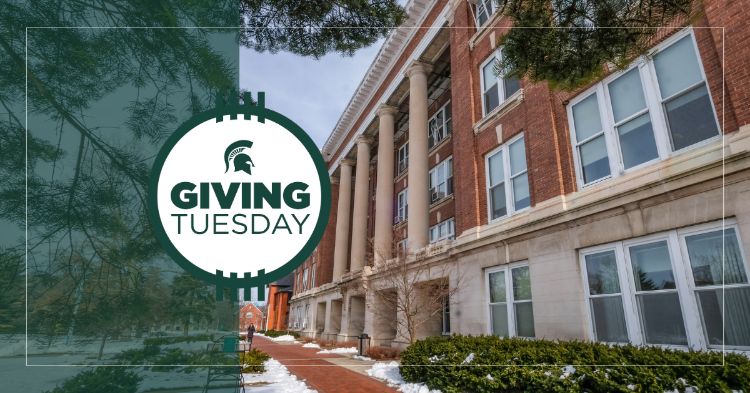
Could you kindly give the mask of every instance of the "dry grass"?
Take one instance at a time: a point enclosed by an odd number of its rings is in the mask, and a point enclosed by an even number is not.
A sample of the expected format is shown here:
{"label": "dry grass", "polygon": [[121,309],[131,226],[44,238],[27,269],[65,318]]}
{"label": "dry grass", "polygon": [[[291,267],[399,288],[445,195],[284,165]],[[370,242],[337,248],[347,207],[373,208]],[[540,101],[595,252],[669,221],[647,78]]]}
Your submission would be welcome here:
{"label": "dry grass", "polygon": [[401,351],[395,348],[379,346],[373,346],[367,349],[367,355],[371,358],[375,360],[393,360],[398,359]]}

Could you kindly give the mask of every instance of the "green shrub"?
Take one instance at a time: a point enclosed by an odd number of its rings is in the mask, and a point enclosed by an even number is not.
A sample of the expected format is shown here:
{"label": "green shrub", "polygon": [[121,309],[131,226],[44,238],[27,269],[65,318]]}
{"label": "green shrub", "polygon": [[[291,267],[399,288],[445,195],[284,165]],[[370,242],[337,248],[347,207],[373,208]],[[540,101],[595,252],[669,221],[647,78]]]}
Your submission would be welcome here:
{"label": "green shrub", "polygon": [[416,342],[401,353],[401,373],[407,382],[424,382],[430,389],[438,389],[445,393],[476,392],[646,392],[661,393],[674,390],[682,392],[689,386],[697,387],[699,392],[730,392],[735,389],[750,393],[750,360],[742,355],[727,353],[724,366],[721,352],[692,352],[651,347],[615,346],[598,343],[516,339],[503,339],[493,336],[453,336],[449,337],[434,337]]}
{"label": "green shrub", "polygon": [[292,331],[287,331],[267,330],[262,334],[268,337],[273,337],[271,338],[278,337],[284,335],[290,335],[296,338],[300,338],[300,334],[296,332]]}
{"label": "green shrub", "polygon": [[135,393],[138,389],[139,384],[142,378],[135,373],[126,369],[119,367],[100,367],[90,370],[84,371],[64,381],[62,385],[55,388],[47,393]]}
{"label": "green shrub", "polygon": [[253,349],[247,352],[240,353],[240,363],[242,366],[242,373],[260,373],[264,371],[264,362],[270,359],[270,356],[263,352],[257,349]]}

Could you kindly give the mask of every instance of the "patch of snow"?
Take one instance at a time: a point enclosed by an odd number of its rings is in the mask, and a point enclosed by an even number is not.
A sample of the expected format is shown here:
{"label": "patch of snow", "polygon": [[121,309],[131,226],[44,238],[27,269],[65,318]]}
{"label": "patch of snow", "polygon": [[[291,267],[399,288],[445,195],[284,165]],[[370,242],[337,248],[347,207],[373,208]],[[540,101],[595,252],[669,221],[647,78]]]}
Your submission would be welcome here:
{"label": "patch of snow", "polygon": [[552,376],[552,372],[550,371],[545,371],[544,373],[545,377],[546,375],[547,377]]}
{"label": "patch of snow", "polygon": [[[298,378],[290,373],[286,367],[274,359],[270,359],[264,362],[265,371],[260,374],[243,374],[246,387],[245,388],[246,392],[259,393],[317,393],[317,391],[309,388],[304,381],[298,380]],[[263,384],[259,386],[252,386],[257,384]]]}
{"label": "patch of snow", "polygon": [[560,375],[560,379],[567,379],[568,377],[576,372],[576,368],[574,366],[570,365],[566,365],[562,370],[563,372],[561,376]]}
{"label": "patch of snow", "polygon": [[637,385],[632,384],[628,384],[627,387],[628,389],[632,391],[635,390],[636,386]]}
{"label": "patch of snow", "polygon": [[365,356],[355,355],[354,354],[353,359],[364,361],[372,361],[373,359],[369,357]]}
{"label": "patch of snow", "polygon": [[387,363],[381,362],[375,363],[367,372],[368,375],[377,379],[383,380],[391,387],[397,388],[397,390],[403,393],[442,393],[438,390],[431,390],[425,385],[421,383],[408,383],[404,381],[399,371],[399,363],[392,361]]}
{"label": "patch of snow", "polygon": [[475,356],[475,354],[474,353],[470,353],[464,360],[462,363],[463,364],[469,364],[474,360]]}
{"label": "patch of snow", "polygon": [[320,346],[316,343],[307,343],[301,346],[304,348],[313,348],[320,349]]}
{"label": "patch of snow", "polygon": [[495,380],[492,376],[491,374],[487,374],[486,378],[491,381],[494,381]]}
{"label": "patch of snow", "polygon": [[271,338],[272,341],[279,342],[294,342],[295,340],[294,336],[290,335],[284,335],[273,338]]}
{"label": "patch of snow", "polygon": [[358,352],[357,348],[353,347],[348,347],[350,348],[340,348],[326,349],[316,352],[319,354],[354,354],[358,353]]}
{"label": "patch of snow", "polygon": [[432,363],[435,363],[440,361],[443,360],[443,356],[434,355],[427,359]]}

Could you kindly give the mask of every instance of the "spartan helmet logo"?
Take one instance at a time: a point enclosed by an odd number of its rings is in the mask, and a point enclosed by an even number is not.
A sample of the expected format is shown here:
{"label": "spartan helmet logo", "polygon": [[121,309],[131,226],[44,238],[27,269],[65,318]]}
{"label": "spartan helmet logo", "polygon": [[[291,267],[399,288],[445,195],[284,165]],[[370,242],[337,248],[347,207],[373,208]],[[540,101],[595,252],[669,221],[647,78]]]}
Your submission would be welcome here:
{"label": "spartan helmet logo", "polygon": [[244,152],[245,150],[250,148],[253,144],[253,142],[246,140],[239,140],[229,145],[226,149],[224,155],[224,159],[226,167],[225,174],[229,169],[229,165],[230,161],[234,160],[233,164],[235,172],[242,171],[250,175],[253,167],[255,166],[252,161],[249,155]]}

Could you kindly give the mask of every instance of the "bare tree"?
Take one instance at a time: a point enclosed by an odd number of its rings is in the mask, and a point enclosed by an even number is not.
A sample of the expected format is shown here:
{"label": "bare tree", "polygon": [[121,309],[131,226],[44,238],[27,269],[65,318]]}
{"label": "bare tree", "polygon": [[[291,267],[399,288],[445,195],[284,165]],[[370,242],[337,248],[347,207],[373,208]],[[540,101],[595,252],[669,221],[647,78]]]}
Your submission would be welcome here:
{"label": "bare tree", "polygon": [[394,259],[385,260],[382,264],[373,267],[373,274],[369,281],[368,290],[378,304],[371,305],[373,313],[380,321],[385,321],[400,335],[414,343],[421,328],[435,320],[454,300],[454,295],[461,290],[464,280],[456,262],[441,262],[437,264],[426,261],[423,253],[415,255],[402,250],[393,250]]}

